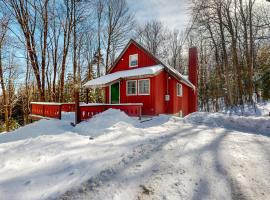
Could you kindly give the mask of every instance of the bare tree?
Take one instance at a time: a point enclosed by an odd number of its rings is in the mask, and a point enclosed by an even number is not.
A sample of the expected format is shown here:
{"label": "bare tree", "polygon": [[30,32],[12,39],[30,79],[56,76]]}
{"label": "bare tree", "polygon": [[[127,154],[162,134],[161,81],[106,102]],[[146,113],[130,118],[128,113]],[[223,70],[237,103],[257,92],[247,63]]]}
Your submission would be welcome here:
{"label": "bare tree", "polygon": [[[17,0],[3,0],[3,2],[6,6],[7,9],[9,9],[17,21],[19,26],[20,27],[24,37],[26,49],[28,52],[31,63],[36,80],[39,93],[40,93],[40,99],[44,101],[45,99],[45,75],[47,43],[48,21],[48,0],[43,1]],[[43,41],[40,46],[41,53],[40,57],[39,56],[38,45],[38,41]],[[37,40],[36,35],[38,31],[39,31],[39,37]],[[41,58],[41,64],[38,59]],[[38,25],[40,29],[38,30]]]}
{"label": "bare tree", "polygon": [[3,58],[2,60],[3,51],[6,40],[8,27],[9,19],[1,18],[0,21],[0,80],[1,88],[3,96],[3,100],[5,117],[5,125],[7,133],[9,130],[9,116],[8,101],[8,97],[6,89],[6,87],[4,79]]}
{"label": "bare tree", "polygon": [[162,47],[167,39],[167,32],[163,24],[159,21],[154,20],[148,22],[144,25],[143,26],[139,26],[137,32],[137,37],[138,41],[144,45],[153,55],[157,56],[162,57],[163,51],[162,53],[163,48]]}
{"label": "bare tree", "polygon": [[169,56],[168,63],[174,68],[183,73],[184,73],[182,58],[182,48],[184,44],[184,38],[182,34],[177,30],[174,30],[170,33],[169,34],[168,44]]}
{"label": "bare tree", "polygon": [[[107,0],[105,6],[105,15],[104,13],[105,21],[104,42],[106,50],[106,54],[105,63],[106,73],[107,73],[110,65],[113,61],[114,60],[110,60],[110,55],[124,45],[132,31],[134,23],[133,15],[130,14],[126,1],[127,0]],[[112,47],[114,47],[114,51],[112,51]]]}

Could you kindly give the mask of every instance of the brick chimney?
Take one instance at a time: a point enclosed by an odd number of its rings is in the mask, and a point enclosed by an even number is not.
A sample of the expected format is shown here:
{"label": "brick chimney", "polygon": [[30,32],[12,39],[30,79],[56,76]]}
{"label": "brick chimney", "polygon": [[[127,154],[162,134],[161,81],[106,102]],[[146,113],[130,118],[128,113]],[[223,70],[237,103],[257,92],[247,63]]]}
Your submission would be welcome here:
{"label": "brick chimney", "polygon": [[192,88],[189,88],[189,113],[195,112],[198,111],[198,73],[198,52],[196,47],[193,47],[189,49],[189,65],[188,63],[189,78],[190,82],[196,87],[194,91]]}

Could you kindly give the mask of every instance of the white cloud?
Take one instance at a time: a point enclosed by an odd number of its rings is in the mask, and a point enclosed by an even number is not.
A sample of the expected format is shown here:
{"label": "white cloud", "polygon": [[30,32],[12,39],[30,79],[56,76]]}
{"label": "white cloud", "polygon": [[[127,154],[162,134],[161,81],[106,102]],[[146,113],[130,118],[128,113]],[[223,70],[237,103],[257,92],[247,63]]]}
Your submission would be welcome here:
{"label": "white cloud", "polygon": [[137,19],[139,23],[144,23],[149,20],[156,19],[161,21],[165,23],[168,27],[172,29],[175,28],[182,30],[184,29],[188,22],[189,18],[188,0],[138,0],[136,1],[132,0],[128,0],[128,3],[131,9],[135,14],[136,18]]}

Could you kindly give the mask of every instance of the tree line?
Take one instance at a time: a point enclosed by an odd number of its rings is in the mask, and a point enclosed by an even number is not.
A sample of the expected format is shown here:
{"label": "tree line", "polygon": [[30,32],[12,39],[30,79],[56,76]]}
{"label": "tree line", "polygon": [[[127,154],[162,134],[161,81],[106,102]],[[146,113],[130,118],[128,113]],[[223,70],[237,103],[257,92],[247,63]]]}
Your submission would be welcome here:
{"label": "tree line", "polygon": [[189,42],[199,47],[200,51],[200,62],[199,79],[200,106],[202,110],[209,111],[218,111],[223,107],[230,108],[245,104],[252,104],[256,103],[256,99],[253,94],[261,99],[270,99],[270,7],[270,3],[266,1],[252,0],[193,0],[191,5],[192,17],[193,19],[190,31]]}

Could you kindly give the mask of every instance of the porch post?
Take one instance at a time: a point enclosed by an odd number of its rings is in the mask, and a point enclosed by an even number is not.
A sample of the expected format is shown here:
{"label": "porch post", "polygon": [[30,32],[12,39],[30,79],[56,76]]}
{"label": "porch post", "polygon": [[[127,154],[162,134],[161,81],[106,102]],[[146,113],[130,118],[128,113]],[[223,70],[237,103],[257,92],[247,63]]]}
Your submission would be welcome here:
{"label": "porch post", "polygon": [[86,92],[86,102],[88,105],[89,101],[89,89],[87,87]]}
{"label": "porch post", "polygon": [[80,117],[80,107],[79,103],[80,105],[79,98],[79,90],[75,90],[75,95],[74,93],[75,97],[74,95],[75,99],[75,124],[77,124],[81,122]]}
{"label": "porch post", "polygon": [[58,118],[61,120],[61,116],[62,108],[62,103],[61,105],[60,103],[59,108]]}

